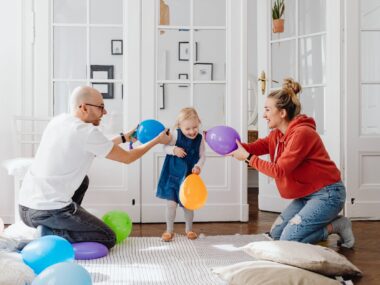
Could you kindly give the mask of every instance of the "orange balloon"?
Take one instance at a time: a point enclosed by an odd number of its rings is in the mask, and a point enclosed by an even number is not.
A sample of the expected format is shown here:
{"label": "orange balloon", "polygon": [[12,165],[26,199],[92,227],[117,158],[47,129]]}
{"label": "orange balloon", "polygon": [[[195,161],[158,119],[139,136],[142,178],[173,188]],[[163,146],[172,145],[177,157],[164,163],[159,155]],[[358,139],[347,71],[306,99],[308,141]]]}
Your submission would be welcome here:
{"label": "orange balloon", "polygon": [[195,210],[203,207],[206,202],[208,194],[206,186],[202,180],[199,175],[194,174],[190,174],[186,178],[181,185],[179,193],[179,197],[181,202],[184,207],[190,210]]}

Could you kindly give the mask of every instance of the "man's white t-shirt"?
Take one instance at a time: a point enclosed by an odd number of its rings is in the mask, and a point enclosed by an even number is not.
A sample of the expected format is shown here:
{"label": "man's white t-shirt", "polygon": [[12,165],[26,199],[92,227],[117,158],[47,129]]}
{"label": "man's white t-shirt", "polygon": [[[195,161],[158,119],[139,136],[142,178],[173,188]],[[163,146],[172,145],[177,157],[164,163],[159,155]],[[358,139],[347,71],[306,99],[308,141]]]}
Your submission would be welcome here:
{"label": "man's white t-shirt", "polygon": [[112,149],[113,143],[102,134],[97,127],[90,123],[86,123],[71,114],[62,114],[52,119],[47,126],[44,132],[37,152],[34,160],[23,181],[19,197],[19,204],[33,209],[44,210],[59,209],[64,207],[72,202],[72,197],[81,184],[89,169],[95,156],[103,157],[107,156]]}

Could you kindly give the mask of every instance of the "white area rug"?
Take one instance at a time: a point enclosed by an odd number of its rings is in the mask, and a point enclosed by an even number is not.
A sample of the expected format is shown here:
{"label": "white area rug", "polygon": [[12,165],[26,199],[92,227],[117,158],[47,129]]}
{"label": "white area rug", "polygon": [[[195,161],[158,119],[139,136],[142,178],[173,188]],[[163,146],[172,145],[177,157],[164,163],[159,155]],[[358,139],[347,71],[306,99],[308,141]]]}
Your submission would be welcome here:
{"label": "white area rug", "polygon": [[211,267],[227,265],[245,261],[253,260],[252,258],[242,251],[236,249],[253,241],[269,240],[265,235],[255,235],[203,236],[194,241],[190,241],[186,237],[177,235],[174,241],[168,243],[162,242],[159,237],[130,237],[123,244],[119,245],[112,249],[108,256],[100,259],[85,261],[79,261],[78,263],[84,266],[90,273],[94,284],[120,285],[134,284],[132,285],[163,284],[167,285],[172,284],[196,284],[198,285],[227,284],[211,272]]}

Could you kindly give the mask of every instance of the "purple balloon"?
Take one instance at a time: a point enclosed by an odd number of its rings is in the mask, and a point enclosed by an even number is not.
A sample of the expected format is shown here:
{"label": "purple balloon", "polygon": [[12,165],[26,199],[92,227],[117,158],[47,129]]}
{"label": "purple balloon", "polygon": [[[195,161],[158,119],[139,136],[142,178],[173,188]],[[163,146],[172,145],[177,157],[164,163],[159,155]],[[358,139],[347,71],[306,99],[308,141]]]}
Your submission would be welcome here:
{"label": "purple balloon", "polygon": [[227,126],[217,126],[210,129],[206,132],[206,141],[212,150],[221,155],[225,155],[237,149],[236,140],[241,141],[239,134],[232,128]]}
{"label": "purple balloon", "polygon": [[104,245],[100,243],[96,242],[80,242],[78,243],[73,243],[72,245],[74,249],[75,255],[75,259],[78,260],[87,260],[99,258],[106,256],[108,253],[108,248]]}

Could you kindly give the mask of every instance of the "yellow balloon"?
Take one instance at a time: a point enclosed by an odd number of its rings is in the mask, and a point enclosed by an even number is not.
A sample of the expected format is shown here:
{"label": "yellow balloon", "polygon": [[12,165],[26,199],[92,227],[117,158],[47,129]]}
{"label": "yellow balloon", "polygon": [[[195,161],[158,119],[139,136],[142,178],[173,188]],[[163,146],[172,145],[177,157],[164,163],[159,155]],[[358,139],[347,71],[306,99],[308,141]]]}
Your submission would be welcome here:
{"label": "yellow balloon", "polygon": [[181,185],[180,189],[179,196],[181,202],[184,207],[190,210],[195,210],[200,208],[204,206],[206,202],[208,194],[206,186],[202,180],[199,175],[194,174],[190,174],[186,178]]}

